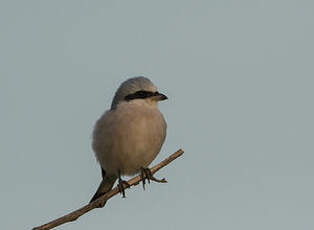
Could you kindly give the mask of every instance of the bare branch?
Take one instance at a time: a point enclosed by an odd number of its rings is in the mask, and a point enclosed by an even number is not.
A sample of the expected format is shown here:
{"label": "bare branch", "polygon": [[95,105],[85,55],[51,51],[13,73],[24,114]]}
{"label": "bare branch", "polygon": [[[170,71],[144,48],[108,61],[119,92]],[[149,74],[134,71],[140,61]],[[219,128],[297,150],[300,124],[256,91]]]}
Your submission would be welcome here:
{"label": "bare branch", "polygon": [[[74,221],[79,218],[79,217],[92,210],[92,209],[99,208],[101,204],[103,202],[108,200],[119,193],[119,190],[117,186],[116,187],[96,200],[72,212],[52,221],[46,224],[36,227],[33,228],[33,230],[48,230],[68,222]],[[161,162],[150,169],[152,174],[156,173],[159,170],[164,167],[177,158],[183,154],[185,152],[181,149],[179,149],[179,150]],[[133,186],[138,185],[141,180],[141,176],[136,176],[128,181],[129,187]],[[123,185],[126,190],[128,188],[124,185]]]}

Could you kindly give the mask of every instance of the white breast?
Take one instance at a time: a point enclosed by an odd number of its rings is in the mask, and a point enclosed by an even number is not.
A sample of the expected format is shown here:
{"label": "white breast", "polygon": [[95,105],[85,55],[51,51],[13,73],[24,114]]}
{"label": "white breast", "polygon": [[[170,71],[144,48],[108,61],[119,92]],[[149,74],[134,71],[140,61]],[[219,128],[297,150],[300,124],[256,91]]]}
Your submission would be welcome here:
{"label": "white breast", "polygon": [[137,173],[141,167],[147,167],[155,158],[159,152],[165,139],[167,125],[162,115],[157,106],[148,106],[137,103],[123,103],[119,104],[115,110],[106,112],[97,122],[95,128],[93,136],[93,148],[96,154],[96,156],[102,167],[108,174],[117,174],[119,169],[122,175],[123,174],[131,175]]}

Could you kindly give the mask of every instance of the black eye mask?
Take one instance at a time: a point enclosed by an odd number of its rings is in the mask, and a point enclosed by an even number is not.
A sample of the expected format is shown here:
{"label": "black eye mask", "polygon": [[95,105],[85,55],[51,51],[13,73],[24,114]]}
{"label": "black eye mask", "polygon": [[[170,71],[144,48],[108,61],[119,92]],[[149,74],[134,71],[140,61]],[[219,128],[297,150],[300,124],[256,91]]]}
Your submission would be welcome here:
{"label": "black eye mask", "polygon": [[136,99],[143,99],[159,95],[159,93],[158,92],[154,92],[141,90],[139,91],[138,91],[132,94],[127,95],[124,99],[127,101],[133,100]]}

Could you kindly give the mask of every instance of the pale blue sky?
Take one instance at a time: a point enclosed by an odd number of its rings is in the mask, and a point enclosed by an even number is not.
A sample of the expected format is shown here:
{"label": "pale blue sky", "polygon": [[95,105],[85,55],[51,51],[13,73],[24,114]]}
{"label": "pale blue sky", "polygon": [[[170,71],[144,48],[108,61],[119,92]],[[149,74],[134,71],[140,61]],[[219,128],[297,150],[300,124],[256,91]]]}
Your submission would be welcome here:
{"label": "pale blue sky", "polygon": [[166,177],[170,183],[163,185],[151,184],[144,193],[140,186],[127,191],[127,200],[117,196],[110,200],[105,208],[92,211],[75,222],[57,228],[70,230],[101,229],[152,229],[277,230],[313,229],[314,203],[314,163],[314,110],[313,106],[314,90],[314,5],[313,1],[254,0],[238,1],[138,1],[91,1],[71,0],[9,1],[1,0],[0,5],[0,99],[1,109],[0,126],[1,150],[0,169],[1,191],[1,229],[29,229],[58,217],[85,204],[95,192],[102,176],[90,146],[92,129],[95,121],[110,105],[115,90],[121,82],[130,77],[141,75],[149,77],[170,99],[159,106],[168,121],[168,136],[156,163],[180,148],[185,149],[185,155],[157,174]]}

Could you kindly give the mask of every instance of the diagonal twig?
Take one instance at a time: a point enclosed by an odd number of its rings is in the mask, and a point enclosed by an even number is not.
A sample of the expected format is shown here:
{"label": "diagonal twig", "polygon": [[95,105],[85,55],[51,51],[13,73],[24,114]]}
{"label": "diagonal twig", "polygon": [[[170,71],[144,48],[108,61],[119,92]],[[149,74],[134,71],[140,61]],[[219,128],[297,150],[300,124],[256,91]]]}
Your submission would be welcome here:
{"label": "diagonal twig", "polygon": [[[75,221],[77,219],[81,216],[90,211],[93,209],[98,208],[100,207],[101,203],[108,200],[119,193],[119,190],[117,186],[105,194],[94,201],[72,212],[52,221],[46,224],[36,227],[33,228],[33,230],[48,230],[63,224],[69,222]],[[152,175],[162,168],[164,167],[183,154],[185,152],[181,149],[178,150],[178,151],[174,153],[164,160],[150,169],[152,174]],[[140,175],[129,180],[128,183],[131,186],[129,187],[134,186],[139,184],[139,183],[142,179]],[[124,185],[123,185],[126,190],[128,188]]]}

